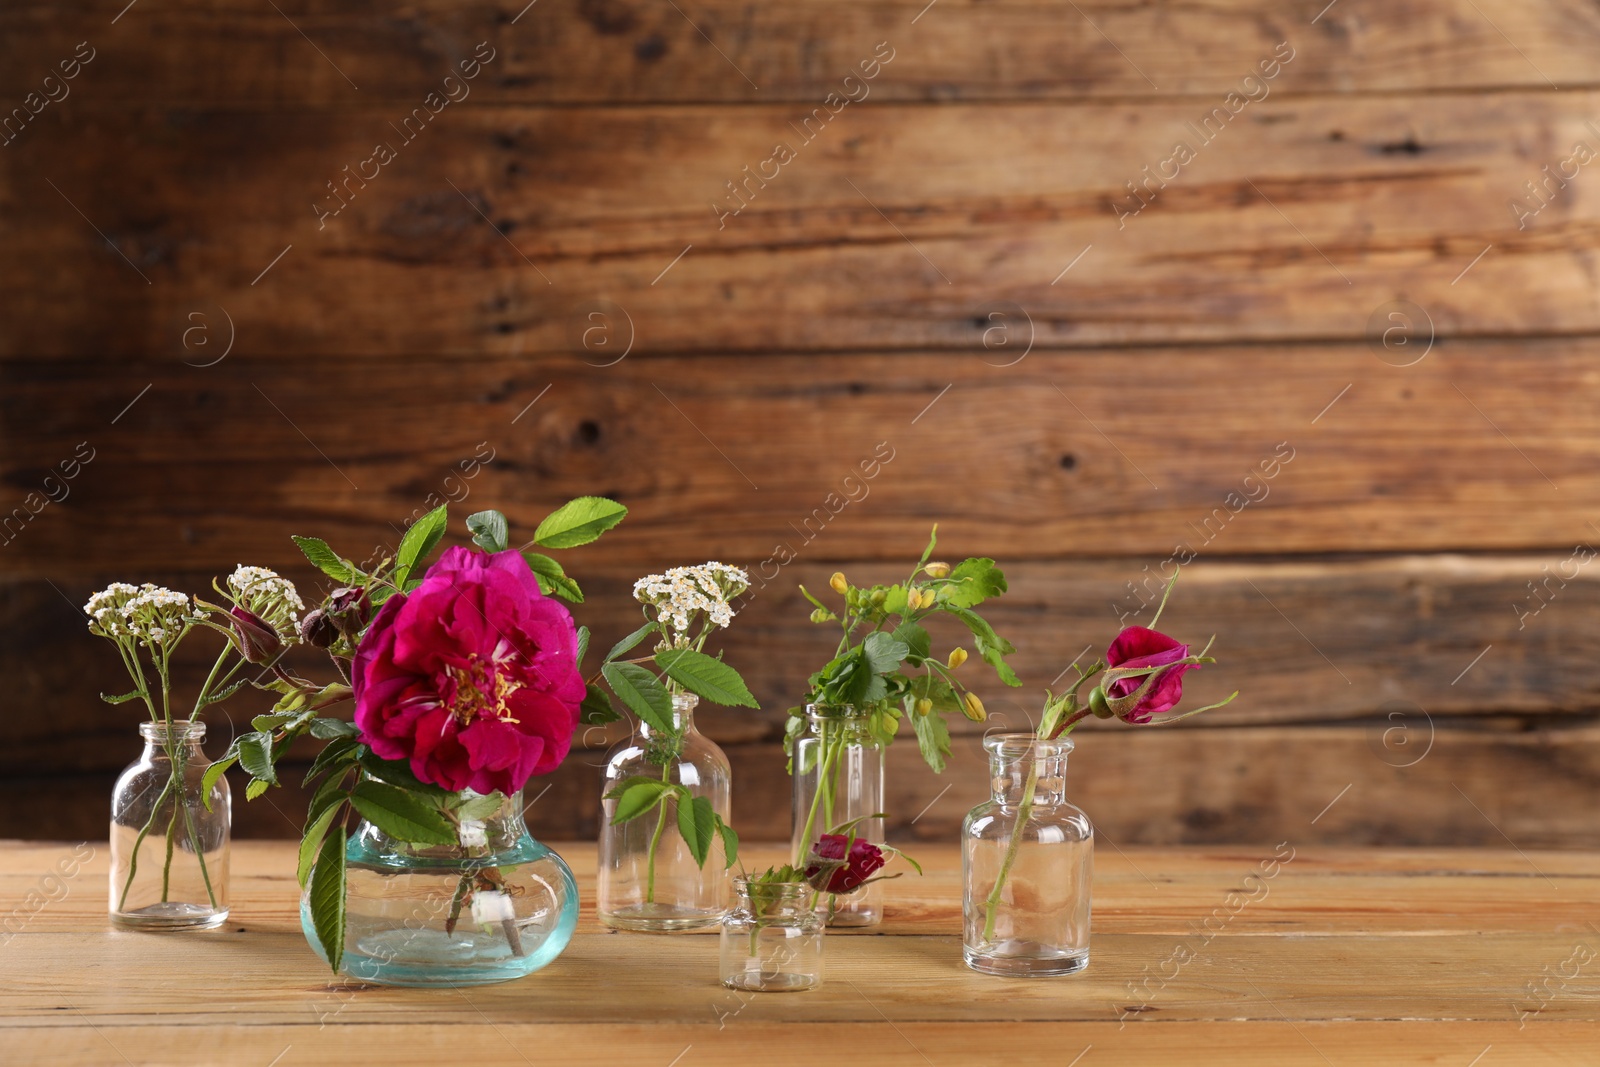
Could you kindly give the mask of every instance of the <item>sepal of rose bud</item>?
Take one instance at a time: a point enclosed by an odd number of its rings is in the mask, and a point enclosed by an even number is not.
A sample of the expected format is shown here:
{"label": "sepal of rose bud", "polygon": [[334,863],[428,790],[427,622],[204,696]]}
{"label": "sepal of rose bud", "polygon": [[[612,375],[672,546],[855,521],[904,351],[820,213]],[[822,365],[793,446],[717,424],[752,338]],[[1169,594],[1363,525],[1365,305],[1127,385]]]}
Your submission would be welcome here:
{"label": "sepal of rose bud", "polygon": [[258,665],[270,665],[280,656],[285,647],[282,638],[275,628],[258,616],[244,608],[232,607],[229,612],[235,645],[247,662]]}
{"label": "sepal of rose bud", "polygon": [[952,670],[959,668],[968,658],[968,654],[964,648],[958,647],[951,651],[947,661],[947,667]]}
{"label": "sepal of rose bud", "polygon": [[829,581],[830,586],[834,591],[840,595],[845,595],[849,587],[848,582],[845,576],[842,572],[834,572]]}
{"label": "sepal of rose bud", "polygon": [[974,693],[969,691],[963,695],[963,710],[966,717],[975,722],[984,722],[987,717],[987,712],[980,698]]}
{"label": "sepal of rose bud", "polygon": [[340,634],[353,641],[358,638],[372,618],[372,611],[370,599],[365,589],[358,587],[344,587],[333,591],[329,598],[326,613]]}
{"label": "sepal of rose bud", "polygon": [[317,608],[308,613],[300,622],[300,636],[304,642],[314,647],[327,649],[341,636],[338,627],[322,608]]}
{"label": "sepal of rose bud", "polygon": [[925,572],[930,578],[937,579],[942,579],[948,576],[951,572],[951,568],[948,563],[940,562],[930,562],[923,567]]}

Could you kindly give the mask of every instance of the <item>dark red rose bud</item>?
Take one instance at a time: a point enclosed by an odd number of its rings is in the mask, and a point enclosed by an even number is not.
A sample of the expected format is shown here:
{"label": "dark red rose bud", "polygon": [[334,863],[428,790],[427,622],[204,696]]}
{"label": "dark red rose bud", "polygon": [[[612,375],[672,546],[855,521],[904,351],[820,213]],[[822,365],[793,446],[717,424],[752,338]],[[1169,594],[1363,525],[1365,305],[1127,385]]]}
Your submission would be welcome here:
{"label": "dark red rose bud", "polygon": [[243,608],[234,607],[230,609],[230,621],[236,646],[247,661],[259,665],[268,665],[276,661],[284,649],[284,642],[276,629],[262,618]]}
{"label": "dark red rose bud", "polygon": [[852,844],[845,834],[824,834],[812,849],[804,874],[807,882],[820,892],[847,894],[861,888],[872,874],[884,866],[885,860],[880,847],[858,837]]}
{"label": "dark red rose bud", "polygon": [[317,608],[308,613],[300,622],[300,635],[302,640],[313,647],[328,648],[341,636],[336,625],[323,609]]}
{"label": "dark red rose bud", "polygon": [[329,598],[325,612],[339,632],[354,643],[373,617],[370,599],[364,589],[357,587],[344,587],[333,591]]}
{"label": "dark red rose bud", "polygon": [[[1189,646],[1157,631],[1142,627],[1127,627],[1113,641],[1105,656],[1108,667],[1104,689],[1104,705],[1116,717],[1127,723],[1141,725],[1149,723],[1155,715],[1171,711],[1183,699],[1182,677],[1185,672],[1199,668],[1198,664],[1178,662],[1189,657]],[[1152,668],[1166,668],[1143,673]],[[1091,694],[1091,708],[1096,703]]]}

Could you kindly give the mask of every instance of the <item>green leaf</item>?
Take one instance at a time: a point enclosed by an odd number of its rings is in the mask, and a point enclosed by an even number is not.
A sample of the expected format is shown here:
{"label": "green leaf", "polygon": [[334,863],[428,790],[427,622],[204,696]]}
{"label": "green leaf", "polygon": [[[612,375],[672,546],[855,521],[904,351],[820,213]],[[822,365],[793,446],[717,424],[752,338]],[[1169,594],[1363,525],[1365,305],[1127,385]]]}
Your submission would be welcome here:
{"label": "green leaf", "polygon": [[655,675],[640,665],[624,663],[606,663],[601,673],[613,691],[639,718],[653,729],[665,734],[673,733],[671,696]]}
{"label": "green leaf", "polygon": [[712,842],[716,835],[716,827],[719,820],[708,798],[696,796],[691,799],[681,797],[677,805],[677,819],[679,831],[696,861],[698,867],[703,868],[709,855]]}
{"label": "green leaf", "polygon": [[931,649],[931,639],[926,629],[917,623],[906,621],[899,626],[891,633],[892,639],[905,643],[908,649],[906,660],[910,666],[917,667],[929,656]]}
{"label": "green leaf", "polygon": [[509,528],[506,518],[500,511],[486,510],[471,514],[466,521],[467,529],[472,533],[474,542],[487,552],[495,553],[505,551],[509,546]]}
{"label": "green leaf", "polygon": [[576,662],[580,667],[586,655],[591,639],[591,633],[588,627],[580,625],[577,630],[577,641]]}
{"label": "green leaf", "polygon": [[394,581],[403,585],[418,562],[425,560],[444,535],[448,524],[447,505],[442,505],[420,517],[406,532],[397,551]]}
{"label": "green leaf", "polygon": [[864,660],[869,669],[879,674],[888,674],[898,670],[902,661],[906,658],[910,651],[906,642],[880,631],[869,634],[862,644],[862,652]]}
{"label": "green leaf", "polygon": [[611,648],[605,658],[604,662],[611,662],[636,647],[645,637],[659,628],[659,623],[651,622],[645,624],[624,638]]}
{"label": "green leaf", "polygon": [[997,634],[990,624],[971,610],[959,608],[950,608],[949,613],[962,621],[973,635],[975,648],[982,659],[992,667],[1003,682],[1009,686],[1021,686],[1021,681],[1009,665],[1005,663],[1004,657],[1015,651],[1015,647],[1008,641]]}
{"label": "green leaf", "polygon": [[313,817],[309,818],[299,849],[297,877],[300,886],[304,889],[327,832],[333,821],[343,809],[343,797],[335,802],[326,804],[322,810]]}
{"label": "green leaf", "polygon": [[225,701],[246,685],[250,684],[251,678],[242,678],[220,690],[210,693],[201,700],[198,707],[203,708]]}
{"label": "green leaf", "polygon": [[807,590],[803,585],[799,585],[798,587],[803,596],[815,607],[831,614],[832,610],[825,605]]}
{"label": "green leaf", "polygon": [[545,518],[535,531],[533,542],[540,547],[558,549],[575,547],[594,541],[606,531],[616,526],[627,515],[627,508],[606,498],[586,496],[570,501]]}
{"label": "green leaf", "polygon": [[383,759],[362,745],[356,758],[361,767],[370,776],[390,785],[409,792],[438,798],[450,795],[450,791],[422,781],[417,778],[406,761]]}
{"label": "green leaf", "polygon": [[280,727],[305,717],[305,713],[295,712],[278,712],[259,715],[252,718],[251,723],[254,730],[265,733],[269,733]]}
{"label": "green leaf", "polygon": [[258,778],[253,778],[247,782],[245,791],[247,801],[257,799],[268,790],[271,784],[266,780]]}
{"label": "green leaf", "polygon": [[950,736],[947,724],[940,715],[931,713],[926,715],[913,714],[910,716],[918,742],[919,748],[927,764],[937,773],[943,773],[950,750]]}
{"label": "green leaf", "polygon": [[737,861],[739,840],[737,834],[733,828],[718,817],[716,824],[717,830],[722,839],[725,853],[725,870],[730,869]]}
{"label": "green leaf", "polygon": [[1007,592],[1007,584],[1003,574],[990,558],[968,558],[956,566],[948,577],[951,584],[940,588],[941,603],[960,608],[971,608],[991,597]]}
{"label": "green leaf", "polygon": [[346,832],[342,826],[324,838],[309,877],[308,903],[314,932],[333,971],[340,970],[344,950],[346,889],[345,870]]}
{"label": "green leaf", "polygon": [[205,806],[208,811],[213,810],[211,804],[211,793],[218,779],[232,766],[237,762],[236,748],[230,746],[229,752],[220,759],[210,765],[204,773],[202,779],[202,795]]}
{"label": "green leaf", "polygon": [[654,660],[667,676],[690,691],[713,703],[729,707],[740,706],[755,708],[759,706],[739,675],[733,668],[719,660],[693,649],[670,649],[656,654]]}
{"label": "green leaf", "polygon": [[309,729],[312,736],[317,739],[328,740],[359,737],[360,730],[352,723],[341,720],[328,718],[316,718],[311,721]]}
{"label": "green leaf", "polygon": [[617,804],[610,821],[610,825],[618,825],[638,817],[653,809],[667,795],[679,792],[681,787],[660,779],[641,776],[626,779],[604,795],[604,799],[615,800]]}
{"label": "green leaf", "polygon": [[568,576],[557,561],[549,557],[530,550],[524,550],[522,554],[537,578],[542,592],[555,595],[574,603],[582,603],[584,598],[578,583]]}
{"label": "green leaf", "polygon": [[496,793],[492,793],[471,798],[451,810],[458,821],[480,821],[492,817],[506,805],[506,796]]}
{"label": "green leaf", "polygon": [[586,695],[580,706],[580,721],[582,725],[589,726],[604,725],[618,720],[622,717],[615,709],[604,689],[594,682],[587,686]]}
{"label": "green leaf", "polygon": [[271,753],[271,736],[261,732],[243,734],[237,740],[239,763],[251,776],[275,785],[277,781]]}
{"label": "green leaf", "polygon": [[315,758],[305,777],[305,782],[309,783],[320,775],[340,765],[348,765],[356,762],[359,746],[354,738],[339,738],[329,742]]}
{"label": "green leaf", "polygon": [[908,592],[906,587],[901,585],[885,587],[885,597],[880,609],[887,615],[893,615],[902,616],[906,614],[908,605]]}
{"label": "green leaf", "polygon": [[931,557],[937,542],[937,524],[934,524],[930,532],[930,539],[921,556],[919,559],[916,570],[919,572]]}
{"label": "green leaf", "polygon": [[352,583],[363,574],[350,563],[337,555],[325,541],[319,538],[292,535],[292,539],[309,561],[325,574],[339,582],[346,584]]}
{"label": "green leaf", "polygon": [[401,841],[420,844],[452,845],[457,843],[457,835],[452,825],[436,808],[405,790],[371,780],[362,780],[352,794],[352,803],[363,818],[391,837]]}
{"label": "green leaf", "polygon": [[101,699],[105,702],[112,705],[117,705],[141,698],[142,695],[140,691],[136,690],[131,692],[115,696],[110,695],[103,692],[99,694]]}

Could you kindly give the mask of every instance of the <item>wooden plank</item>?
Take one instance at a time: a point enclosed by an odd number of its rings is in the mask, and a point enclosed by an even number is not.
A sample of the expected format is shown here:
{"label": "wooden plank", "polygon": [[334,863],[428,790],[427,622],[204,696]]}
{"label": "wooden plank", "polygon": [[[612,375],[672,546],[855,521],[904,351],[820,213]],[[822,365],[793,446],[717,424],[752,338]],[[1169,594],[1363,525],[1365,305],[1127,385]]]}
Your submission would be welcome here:
{"label": "wooden plank", "polygon": [[[0,198],[38,210],[8,213],[4,235],[15,267],[0,276],[1,354],[210,360],[219,349],[183,353],[184,331],[206,321],[221,340],[224,310],[234,324],[240,354],[339,352],[343,357],[557,351],[609,362],[620,349],[582,350],[595,310],[608,308],[618,344],[627,323],[635,355],[677,351],[742,352],[946,348],[1005,363],[1020,349],[984,351],[1002,311],[1043,346],[1382,337],[1391,301],[1413,301],[1413,328],[1442,336],[1574,333],[1600,328],[1581,254],[1594,233],[1600,201],[1579,195],[1575,142],[1596,150],[1591,93],[1268,98],[1202,127],[1211,102],[871,107],[841,113],[803,140],[793,105],[447,109],[406,142],[394,107],[303,114],[83,106],[36,130],[0,163]],[[349,179],[383,140],[396,158]],[[1147,166],[1172,174],[1134,192]],[[1167,164],[1181,138],[1195,158]]]}
{"label": "wooden plank", "polygon": [[71,93],[94,102],[353,105],[378,100],[411,103],[487,40],[498,53],[468,99],[487,102],[819,101],[887,39],[896,58],[871,85],[872,99],[911,100],[1120,98],[1226,94],[1284,41],[1297,50],[1289,91],[1342,92],[1593,85],[1595,76],[1586,45],[1600,30],[1600,19],[1588,8],[1553,2],[1415,0],[1386,6],[1379,17],[1347,5],[1226,0],[1201,6],[1082,3],[1078,12],[1046,10],[1020,0],[943,0],[931,11],[922,0],[856,4],[823,0],[753,7],[730,0],[697,0],[678,11],[656,5],[545,0],[531,11],[519,0],[463,8],[438,0],[426,0],[397,10],[374,3],[282,3],[283,14],[245,3],[171,2],[107,24],[122,5],[112,2],[53,7],[35,2],[10,5],[0,19],[0,67],[7,98],[23,96],[87,35],[100,51]]}
{"label": "wooden plank", "polygon": [[[1363,346],[1298,347],[1288,354],[1251,347],[1036,353],[1001,369],[972,354],[788,356],[752,360],[673,358],[587,368],[577,357],[394,362],[377,375],[364,361],[230,359],[202,371],[170,361],[152,368],[40,360],[0,362],[0,477],[9,488],[1,563],[8,573],[74,577],[135,550],[138,569],[230,568],[244,558],[285,566],[296,558],[286,535],[313,531],[359,555],[395,538],[395,525],[443,500],[503,509],[521,527],[575,494],[606,492],[633,508],[632,518],[581,560],[645,573],[698,554],[730,559],[775,582],[787,554],[808,561],[913,558],[938,520],[953,552],[977,551],[1003,559],[1142,555],[1159,576],[1168,557],[1306,553],[1540,549],[1549,559],[1508,563],[1506,577],[1544,582],[1587,539],[1600,486],[1593,399],[1600,384],[1600,341],[1450,343],[1406,370],[1385,365]],[[55,469],[77,454],[94,457],[67,486]],[[1144,581],[1143,562],[1118,581]]]}

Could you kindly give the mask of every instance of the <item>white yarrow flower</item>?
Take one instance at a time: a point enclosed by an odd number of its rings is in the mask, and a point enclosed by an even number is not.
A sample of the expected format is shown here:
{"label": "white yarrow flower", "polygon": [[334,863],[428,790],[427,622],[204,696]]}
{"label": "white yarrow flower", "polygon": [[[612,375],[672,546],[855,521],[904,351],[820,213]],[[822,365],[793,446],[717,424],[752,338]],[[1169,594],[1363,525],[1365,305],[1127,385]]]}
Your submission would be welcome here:
{"label": "white yarrow flower", "polygon": [[748,575],[743,570],[713,561],[698,566],[673,568],[662,574],[647,575],[635,582],[634,597],[648,607],[654,608],[657,620],[670,628],[678,639],[686,639],[698,615],[703,612],[715,626],[729,626],[735,612],[730,602],[749,587]]}
{"label": "white yarrow flower", "polygon": [[229,591],[235,603],[266,621],[287,641],[292,641],[297,633],[300,613],[304,611],[304,604],[293,584],[270,569],[239,564],[227,580]]}

